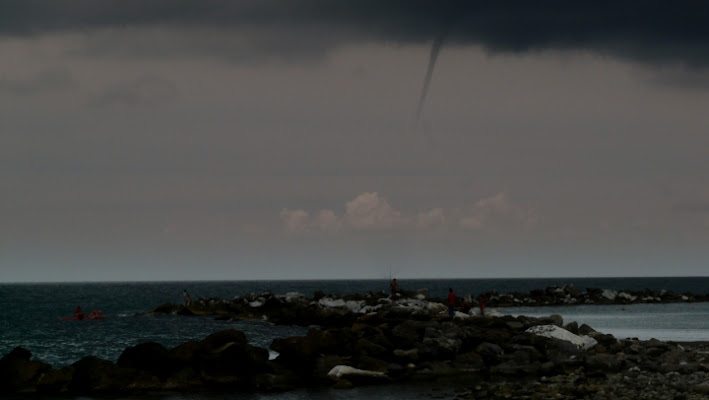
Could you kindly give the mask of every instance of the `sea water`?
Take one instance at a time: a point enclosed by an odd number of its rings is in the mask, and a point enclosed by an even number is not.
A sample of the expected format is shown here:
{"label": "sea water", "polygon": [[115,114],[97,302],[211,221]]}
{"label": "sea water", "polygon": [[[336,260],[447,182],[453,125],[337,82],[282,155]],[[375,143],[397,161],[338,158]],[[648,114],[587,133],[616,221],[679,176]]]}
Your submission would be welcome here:
{"label": "sea water", "polygon": [[[379,280],[313,281],[122,282],[88,283],[0,283],[0,357],[19,345],[31,351],[33,358],[47,362],[56,368],[68,365],[88,355],[92,355],[115,362],[126,347],[149,341],[157,342],[169,348],[190,340],[201,340],[213,332],[224,329],[238,329],[243,331],[252,345],[268,348],[273,338],[303,335],[308,331],[306,326],[278,326],[265,321],[228,321],[207,317],[189,317],[170,315],[152,315],[148,311],[164,303],[182,303],[182,291],[187,289],[193,298],[226,298],[267,291],[278,294],[297,292],[310,296],[319,291],[328,294],[349,294],[388,290],[388,281]],[[674,303],[670,304],[594,305],[498,308],[501,314],[538,316],[561,315],[566,323],[575,321],[616,337],[681,341],[709,341],[709,303]],[[522,292],[572,284],[583,291],[588,287],[618,290],[664,289],[680,293],[706,294],[709,290],[709,277],[675,278],[603,278],[497,279],[398,280],[403,289],[427,289],[431,297],[445,297],[450,286],[461,296],[495,290],[499,293]],[[335,398],[350,399],[379,397],[396,399],[415,398],[427,389],[406,389],[393,387],[341,392],[298,391],[288,394],[237,396],[230,398],[277,399]],[[91,321],[65,321],[61,317],[71,317],[77,305],[85,311],[101,310],[106,319]],[[209,395],[188,398],[210,399]]]}

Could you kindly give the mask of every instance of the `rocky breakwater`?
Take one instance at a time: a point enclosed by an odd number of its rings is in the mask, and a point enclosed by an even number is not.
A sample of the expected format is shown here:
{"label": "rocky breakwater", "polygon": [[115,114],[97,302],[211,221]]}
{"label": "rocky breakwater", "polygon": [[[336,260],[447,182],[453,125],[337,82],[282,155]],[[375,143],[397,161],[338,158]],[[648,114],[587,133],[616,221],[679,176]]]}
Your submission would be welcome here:
{"label": "rocky breakwater", "polygon": [[440,310],[438,301],[428,301],[426,290],[403,292],[400,298],[394,302],[385,292],[371,292],[363,294],[339,295],[327,295],[319,291],[309,298],[300,293],[275,294],[270,292],[254,293],[229,299],[213,298],[199,298],[188,306],[169,303],[163,304],[150,311],[154,314],[170,314],[188,316],[214,316],[221,319],[254,319],[265,320],[277,324],[306,326],[315,325],[332,327],[351,325],[360,315],[385,311],[405,315],[429,315],[432,309]]}
{"label": "rocky breakwater", "polygon": [[[499,293],[495,291],[489,291],[481,295],[487,299],[487,306],[496,307],[562,305],[601,304],[619,304],[623,305],[641,303],[669,303],[692,302],[709,302],[709,294],[679,293],[666,290],[653,290],[649,289],[637,290],[617,290],[594,288],[579,289],[572,284],[548,287],[544,289],[536,289],[526,293],[513,292],[509,293]],[[471,301],[477,305],[477,298]]]}
{"label": "rocky breakwater", "polygon": [[[327,313],[334,315],[336,324],[311,327],[305,336],[274,339],[269,348],[280,355],[270,360],[268,349],[249,346],[242,331],[233,330],[217,332],[200,341],[190,341],[169,350],[156,342],[126,348],[116,363],[90,356],[60,370],[33,358],[27,350],[16,348],[0,360],[0,395],[113,394],[180,391],[282,391],[305,387],[325,387],[348,388],[359,385],[410,383],[442,384],[454,397],[475,399],[522,398],[537,399],[696,399],[709,397],[709,358],[706,345],[699,343],[678,344],[656,341],[620,340],[573,322],[565,324],[559,315],[542,318],[499,316],[472,316],[458,312],[451,320],[444,304],[423,299],[420,294],[411,298],[402,298],[393,303],[382,300],[351,300],[362,306],[354,312],[355,304],[323,296],[316,302],[323,311],[314,315],[325,323]],[[296,295],[291,302],[310,303]]]}
{"label": "rocky breakwater", "polygon": [[[209,298],[201,298],[188,306],[166,303],[150,311],[157,314],[200,315],[211,315],[226,319],[265,319],[277,324],[298,325],[304,326],[315,325],[334,326],[351,324],[358,314],[386,311],[420,314],[430,304],[446,303],[448,299],[435,297],[429,298],[427,290],[403,291],[397,301],[393,301],[386,292],[370,292],[365,294],[337,295],[327,295],[321,292],[316,292],[313,297],[309,298],[299,293],[290,293],[279,295],[268,292],[238,296],[231,299]],[[528,293],[501,293],[490,291],[476,295],[466,294],[460,298],[458,310],[474,315],[479,304],[479,296],[485,297],[488,310],[494,307],[508,307],[595,304],[599,305],[616,304],[624,305],[642,303],[709,302],[709,294],[677,293],[671,291],[645,289],[641,291],[588,288],[583,291],[572,285],[565,285],[532,290]]]}

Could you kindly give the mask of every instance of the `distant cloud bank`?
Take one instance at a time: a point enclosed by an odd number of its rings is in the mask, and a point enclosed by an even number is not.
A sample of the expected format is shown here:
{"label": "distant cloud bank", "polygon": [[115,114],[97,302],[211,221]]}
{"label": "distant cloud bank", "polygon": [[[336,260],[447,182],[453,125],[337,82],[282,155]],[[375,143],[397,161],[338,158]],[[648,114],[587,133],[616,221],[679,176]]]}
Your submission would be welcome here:
{"label": "distant cloud bank", "polygon": [[376,192],[365,192],[345,204],[344,212],[340,215],[330,209],[324,209],[311,214],[307,210],[285,208],[280,211],[280,218],[283,231],[292,235],[321,234],[338,234],[355,231],[370,231],[403,230],[415,232],[436,232],[452,230],[489,231],[534,227],[539,219],[533,209],[525,209],[509,200],[504,192],[480,200],[466,209],[452,209],[448,210],[438,207],[407,215],[391,206],[387,199]]}

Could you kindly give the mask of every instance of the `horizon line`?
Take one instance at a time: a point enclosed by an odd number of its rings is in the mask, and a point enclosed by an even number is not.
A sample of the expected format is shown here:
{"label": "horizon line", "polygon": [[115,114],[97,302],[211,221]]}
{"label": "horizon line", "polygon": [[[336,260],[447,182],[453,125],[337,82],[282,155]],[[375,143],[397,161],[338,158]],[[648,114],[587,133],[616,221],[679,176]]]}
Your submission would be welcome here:
{"label": "horizon line", "polygon": [[[27,280],[0,282],[0,285],[7,284],[71,284],[94,283],[167,283],[200,282],[204,283],[211,282],[275,282],[298,281],[306,282],[309,281],[390,281],[388,277],[382,278],[302,278],[284,279],[262,278],[238,279],[195,279],[161,280],[156,279],[138,280],[75,280],[41,281],[31,281]],[[414,277],[410,278],[402,277],[392,277],[398,280],[407,280],[411,281],[422,280],[442,281],[447,280],[507,280],[530,279],[542,280],[545,279],[624,279],[647,278],[655,279],[668,278],[709,278],[709,275],[649,275],[638,276],[628,275],[626,276],[529,276],[505,277]]]}

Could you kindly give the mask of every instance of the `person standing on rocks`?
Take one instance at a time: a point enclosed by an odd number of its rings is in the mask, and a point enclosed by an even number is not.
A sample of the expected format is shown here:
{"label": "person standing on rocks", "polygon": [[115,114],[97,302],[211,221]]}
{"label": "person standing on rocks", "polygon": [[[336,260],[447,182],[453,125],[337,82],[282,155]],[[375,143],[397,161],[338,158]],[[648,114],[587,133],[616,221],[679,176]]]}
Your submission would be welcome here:
{"label": "person standing on rocks", "polygon": [[399,290],[398,283],[396,278],[395,278],[391,280],[390,285],[391,294],[391,298],[393,302],[397,299]]}
{"label": "person standing on rocks", "polygon": [[79,306],[78,305],[75,309],[74,320],[83,320],[85,319],[85,315],[83,312],[81,307]]}
{"label": "person standing on rocks", "polygon": [[486,315],[485,314],[485,311],[486,301],[485,297],[481,294],[478,298],[478,303],[481,315],[482,316]]}
{"label": "person standing on rocks", "polygon": [[448,301],[448,309],[449,317],[453,319],[455,312],[456,301],[456,297],[455,293],[452,288],[449,288]]}
{"label": "person standing on rocks", "polygon": [[186,288],[184,291],[183,289],[183,294],[185,306],[190,306],[192,302],[191,297],[187,291]]}

